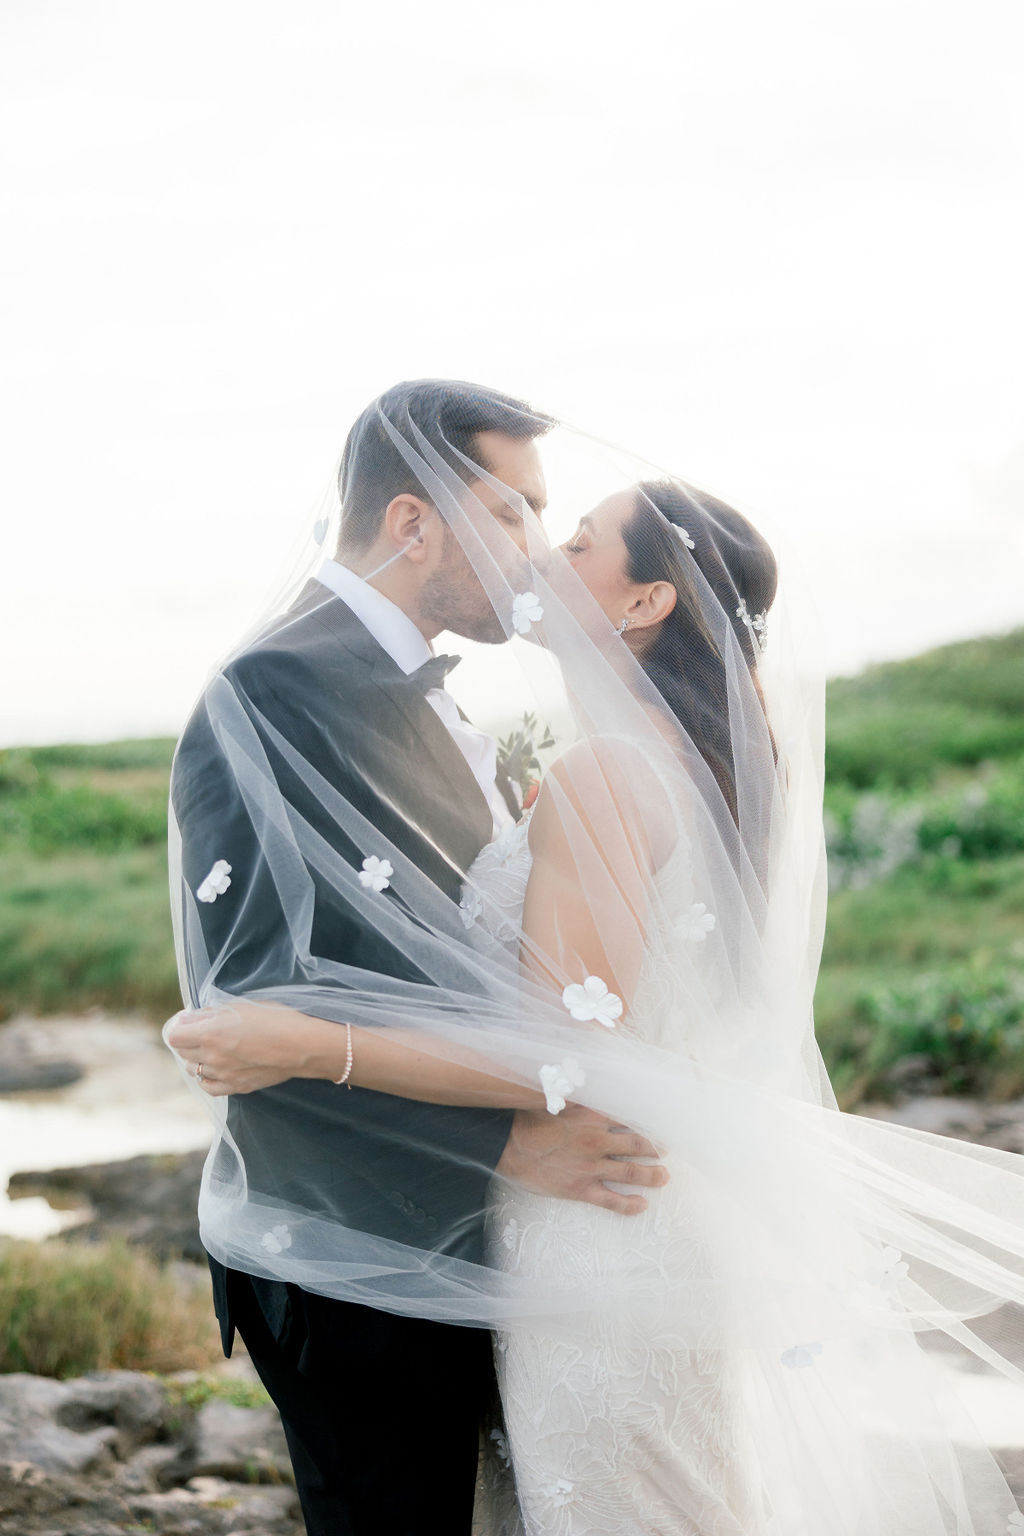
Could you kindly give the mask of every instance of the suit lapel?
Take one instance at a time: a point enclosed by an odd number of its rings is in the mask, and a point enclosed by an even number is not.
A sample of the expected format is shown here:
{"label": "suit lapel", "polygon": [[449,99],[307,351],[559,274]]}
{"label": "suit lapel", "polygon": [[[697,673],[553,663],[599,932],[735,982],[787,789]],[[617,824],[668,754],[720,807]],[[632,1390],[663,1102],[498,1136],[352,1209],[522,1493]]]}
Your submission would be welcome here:
{"label": "suit lapel", "polygon": [[319,583],[309,583],[291,612],[309,614],[336,637],[359,667],[366,671],[375,689],[401,717],[423,750],[423,764],[445,787],[445,799],[457,809],[456,818],[462,835],[458,840],[470,854],[461,864],[466,868],[491,835],[492,817],[489,805],[477,781],[446,727],[427,701],[344,602]]}

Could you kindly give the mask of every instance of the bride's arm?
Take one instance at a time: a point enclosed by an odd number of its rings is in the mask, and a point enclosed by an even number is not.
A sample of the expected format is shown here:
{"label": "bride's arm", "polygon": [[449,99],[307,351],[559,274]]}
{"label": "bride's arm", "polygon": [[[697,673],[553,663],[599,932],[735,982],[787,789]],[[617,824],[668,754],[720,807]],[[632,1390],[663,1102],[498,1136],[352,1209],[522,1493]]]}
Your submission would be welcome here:
{"label": "bride's arm", "polygon": [[524,970],[560,991],[568,982],[582,983],[588,976],[597,976],[628,1006],[645,952],[653,873],[666,856],[665,842],[674,832],[671,815],[654,774],[634,747],[596,740],[572,749],[548,773],[532,818],[529,835],[533,862],[526,895],[521,960]]}
{"label": "bride's arm", "polygon": [[[296,1077],[338,1082],[349,1064],[349,1026],[313,1017],[286,1006],[238,1000],[220,1007],[179,1013],[165,1028],[166,1043],[192,1068],[202,1065],[202,1086],[212,1096],[253,1092]],[[387,1031],[351,1025],[351,1069],[346,1080],[356,1086],[435,1104],[513,1109],[542,1109],[545,1103],[544,1094],[493,1074],[485,1061],[462,1049],[462,1062],[423,1050],[421,1034],[388,1027]]]}
{"label": "bride's arm", "polygon": [[[597,743],[571,750],[548,774],[531,821],[530,840],[534,863],[526,894],[522,959],[524,970],[560,991],[566,982],[598,976],[627,1003],[643,956],[649,883],[655,863],[651,828],[657,825],[657,793],[634,749]],[[281,1005],[238,999],[222,1006],[178,1014],[165,1029],[166,1042],[193,1069],[202,1064],[202,1085],[212,1097],[251,1092],[297,1077],[338,1082],[348,1067],[349,1027]],[[351,1026],[352,1066],[347,1080],[356,1086],[435,1104],[544,1111],[546,1101],[542,1092],[496,1075],[486,1059],[460,1047],[459,1059],[425,1050],[418,1031]]]}

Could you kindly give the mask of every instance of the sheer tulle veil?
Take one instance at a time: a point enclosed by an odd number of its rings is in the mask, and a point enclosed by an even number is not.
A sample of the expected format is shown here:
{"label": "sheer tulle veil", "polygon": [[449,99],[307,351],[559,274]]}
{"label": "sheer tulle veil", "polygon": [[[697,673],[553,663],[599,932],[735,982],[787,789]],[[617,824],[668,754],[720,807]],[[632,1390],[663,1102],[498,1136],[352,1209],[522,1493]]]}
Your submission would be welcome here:
{"label": "sheer tulle veil", "polygon": [[[637,1318],[670,1305],[681,1348],[728,1353],[740,1370],[766,1502],[781,1536],[923,1536],[1010,1531],[1015,1505],[969,1414],[960,1386],[998,1375],[1024,1385],[1009,1356],[1024,1300],[1024,1159],[838,1112],[814,1040],[812,1002],[825,913],[822,819],[824,690],[808,595],[795,568],[731,507],[685,481],[503,396],[507,433],[538,443],[551,498],[543,518],[473,455],[474,385],[423,384],[392,389],[362,415],[288,587],[208,681],[199,708],[206,747],[246,812],[248,863],[233,857],[230,826],[201,846],[179,835],[189,807],[171,806],[172,902],[183,994],[194,1005],[260,998],[354,1027],[412,1032],[419,1050],[544,1089],[551,1114],[573,1100],[647,1134],[664,1152],[675,1190],[699,1203],[708,1263],[699,1273],[667,1265],[656,1294],[639,1289],[629,1268],[550,1277],[497,1270],[466,1231],[486,1228],[488,1199],[449,1225],[429,1212],[406,1236],[380,1214],[400,1189],[339,1202],[332,1194],[329,1147],[339,1087],[303,1081],[211,1107],[218,1125],[200,1196],[203,1243],[223,1263],[342,1299],[471,1326],[540,1328],[570,1340],[584,1318]],[[400,806],[382,819],[378,771],[388,752],[422,753],[422,745],[381,718],[379,738],[330,763],[305,754],[290,723],[290,669],[303,664],[309,618],[334,600],[315,572],[337,550],[343,521],[373,514],[363,502],[381,456],[397,460],[443,521],[464,581],[486,599],[489,644],[446,635],[437,647],[464,655],[447,686],[480,725],[508,737],[528,718],[552,731],[540,793],[564,843],[564,864],[623,995],[581,967],[569,932],[531,918],[508,945],[477,919],[490,893],[473,887],[471,861],[440,848],[427,810]],[[678,592],[671,640],[657,657],[639,654],[590,594],[568,553],[553,544],[606,496],[633,497],[633,559],[666,573]],[[630,1011],[630,983],[643,971],[651,932],[675,934],[668,953],[681,1028],[652,1034]],[[325,954],[319,926],[326,902],[334,920],[374,934],[379,964]],[[267,1176],[293,1145],[297,1126],[316,1152],[290,1184]],[[472,1135],[445,1151],[453,1181],[481,1168]],[[677,907],[658,876],[671,859],[685,865],[687,900]],[[441,874],[410,849],[432,845]],[[996,1526],[978,1524],[979,1508],[1002,1510]]]}

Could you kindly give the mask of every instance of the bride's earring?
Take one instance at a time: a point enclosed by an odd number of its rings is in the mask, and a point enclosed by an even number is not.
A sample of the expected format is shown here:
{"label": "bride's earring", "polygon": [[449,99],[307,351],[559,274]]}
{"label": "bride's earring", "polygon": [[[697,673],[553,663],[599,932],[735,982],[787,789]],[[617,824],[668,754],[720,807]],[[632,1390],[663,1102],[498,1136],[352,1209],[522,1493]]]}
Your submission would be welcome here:
{"label": "bride's earring", "polygon": [[617,629],[617,634],[622,635],[630,625],[631,621],[628,616],[624,617]]}

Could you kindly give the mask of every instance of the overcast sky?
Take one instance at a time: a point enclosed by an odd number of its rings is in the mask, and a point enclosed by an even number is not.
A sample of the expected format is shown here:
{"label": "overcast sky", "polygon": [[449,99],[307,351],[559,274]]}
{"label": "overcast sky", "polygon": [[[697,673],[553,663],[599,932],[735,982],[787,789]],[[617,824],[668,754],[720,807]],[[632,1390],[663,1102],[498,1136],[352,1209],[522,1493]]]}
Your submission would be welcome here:
{"label": "overcast sky", "polygon": [[447,374],[499,385],[644,453],[770,520],[802,551],[823,615],[830,672],[1021,622],[1024,567],[1024,300],[1024,151],[1019,0],[859,0],[636,1],[621,5],[439,0],[434,4],[261,3],[5,0],[0,8],[0,155],[4,558],[0,565],[0,633],[5,669],[0,744],[177,731],[208,666],[249,621],[315,507],[349,423],[370,397],[399,378]]}

